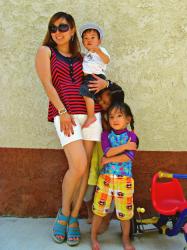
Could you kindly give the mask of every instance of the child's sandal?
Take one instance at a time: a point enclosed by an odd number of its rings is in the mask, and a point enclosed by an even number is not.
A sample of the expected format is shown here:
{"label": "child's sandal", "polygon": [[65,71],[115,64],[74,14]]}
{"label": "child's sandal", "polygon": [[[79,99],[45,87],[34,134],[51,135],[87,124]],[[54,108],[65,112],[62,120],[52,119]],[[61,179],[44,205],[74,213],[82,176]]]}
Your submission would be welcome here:
{"label": "child's sandal", "polygon": [[[74,246],[79,244],[80,243],[80,239],[81,235],[80,234],[80,230],[78,220],[77,216],[76,218],[71,216],[70,215],[69,224],[68,222],[67,238],[67,244],[70,246]],[[77,227],[68,227],[72,224],[74,223],[77,223],[78,225]]]}
{"label": "child's sandal", "polygon": [[[67,226],[69,218],[69,216],[67,216],[63,215],[61,209],[59,209],[55,222],[53,226],[52,239],[57,243],[63,243],[65,241],[66,237]],[[65,225],[62,224],[62,222],[67,222],[67,224]]]}

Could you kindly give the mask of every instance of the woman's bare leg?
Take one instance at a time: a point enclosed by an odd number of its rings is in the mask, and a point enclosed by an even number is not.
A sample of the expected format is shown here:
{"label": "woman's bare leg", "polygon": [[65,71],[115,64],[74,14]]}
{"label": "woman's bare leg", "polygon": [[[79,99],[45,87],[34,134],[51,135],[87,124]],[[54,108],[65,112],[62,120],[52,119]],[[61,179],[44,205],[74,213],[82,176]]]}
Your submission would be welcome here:
{"label": "woman's bare leg", "polygon": [[[72,203],[72,207],[71,216],[74,217],[78,217],[79,212],[86,190],[88,184],[87,183],[88,181],[89,167],[91,159],[94,146],[94,142],[90,141],[84,141],[84,147],[85,153],[87,157],[87,162],[85,170],[84,168],[84,173],[80,181],[76,183],[79,183],[79,187],[77,184],[76,187],[76,196],[74,195],[75,200]],[[68,226],[71,227],[76,227],[78,226],[76,222]],[[80,161],[76,162],[80,164],[82,162]],[[74,239],[77,240],[78,238],[75,237]],[[75,150],[76,154],[78,153]],[[73,239],[69,239],[72,240],[74,240]],[[80,155],[81,157],[81,154]]]}
{"label": "woman's bare leg", "polygon": [[93,151],[94,146],[95,142],[91,141],[84,141],[84,147],[86,152],[87,158],[87,166],[83,176],[81,180],[79,192],[79,194],[74,202],[74,204],[71,215],[74,217],[77,217],[79,213],[80,208],[82,204],[83,199],[85,194],[88,183],[89,168]]}
{"label": "woman's bare leg", "polygon": [[[71,211],[73,196],[77,189],[77,183],[80,183],[80,180],[87,166],[87,158],[83,143],[81,140],[79,140],[71,143],[65,146],[64,149],[68,162],[69,167],[64,177],[62,185],[62,212],[65,216],[69,216]],[[60,235],[59,235],[55,237],[63,240],[64,236]],[[67,221],[61,221],[62,225],[67,225]],[[82,163],[82,167],[79,163],[81,159]],[[75,155],[74,152],[78,152]]]}
{"label": "woman's bare leg", "polygon": [[71,212],[71,208],[72,204],[73,196],[77,189],[78,188],[77,183],[80,183],[80,181],[86,170],[87,166],[87,158],[85,149],[83,143],[84,142],[80,140],[68,144],[68,145],[64,146],[64,150],[68,161],[69,168],[66,173],[63,180],[62,187],[62,210],[64,215],[69,216]]}

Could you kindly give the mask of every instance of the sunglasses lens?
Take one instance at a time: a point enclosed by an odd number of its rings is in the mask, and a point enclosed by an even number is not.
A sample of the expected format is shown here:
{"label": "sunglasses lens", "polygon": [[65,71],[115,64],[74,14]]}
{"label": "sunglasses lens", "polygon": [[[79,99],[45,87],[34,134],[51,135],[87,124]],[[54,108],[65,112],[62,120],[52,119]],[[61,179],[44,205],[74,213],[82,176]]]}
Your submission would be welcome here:
{"label": "sunglasses lens", "polygon": [[58,27],[54,25],[51,25],[49,28],[50,33],[54,33],[57,32]]}
{"label": "sunglasses lens", "polygon": [[67,32],[69,29],[69,25],[67,24],[60,24],[58,28],[60,32]]}

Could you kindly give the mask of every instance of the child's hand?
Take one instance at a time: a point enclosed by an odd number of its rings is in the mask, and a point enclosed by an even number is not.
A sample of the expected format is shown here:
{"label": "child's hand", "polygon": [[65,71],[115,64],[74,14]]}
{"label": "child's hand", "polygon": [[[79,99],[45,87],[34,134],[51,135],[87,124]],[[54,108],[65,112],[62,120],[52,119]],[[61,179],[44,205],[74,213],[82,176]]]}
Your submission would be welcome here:
{"label": "child's hand", "polygon": [[91,48],[91,51],[97,53],[100,51],[100,48],[96,46],[95,46]]}
{"label": "child's hand", "polygon": [[108,160],[110,159],[108,158],[103,156],[101,159],[101,166],[103,166],[111,161]]}
{"label": "child's hand", "polygon": [[137,146],[135,142],[131,142],[131,138],[130,138],[125,146],[125,150],[135,150],[133,151],[137,150]]}
{"label": "child's hand", "polygon": [[92,45],[94,46],[90,46],[90,51],[93,52],[97,53],[99,57],[100,57],[103,62],[103,63],[108,64],[110,61],[110,57],[103,52],[99,47]]}

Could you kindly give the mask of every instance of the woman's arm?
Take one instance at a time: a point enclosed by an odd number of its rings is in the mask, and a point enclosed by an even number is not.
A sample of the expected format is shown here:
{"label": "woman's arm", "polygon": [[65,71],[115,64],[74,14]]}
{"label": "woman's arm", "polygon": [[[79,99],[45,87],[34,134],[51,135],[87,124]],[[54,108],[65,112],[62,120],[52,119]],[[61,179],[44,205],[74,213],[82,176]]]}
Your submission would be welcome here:
{"label": "woman's arm", "polygon": [[[48,97],[51,102],[55,107],[58,111],[63,109],[65,108],[63,104],[60,99],[56,90],[52,84],[51,74],[50,61],[51,52],[49,48],[45,46],[41,46],[38,50],[37,54],[36,55],[36,70],[41,82]],[[68,137],[72,132],[73,134],[73,126],[74,122],[71,117],[68,113],[63,113],[65,114],[60,115],[61,125],[61,129]]]}
{"label": "woman's arm", "polygon": [[95,93],[97,93],[101,90],[107,88],[109,85],[108,81],[103,79],[98,76],[94,74],[92,74],[95,79],[96,80],[88,81],[90,82],[88,86],[89,86],[90,91],[95,91]]}
{"label": "woman's arm", "polygon": [[37,54],[36,55],[36,70],[42,84],[49,99],[53,104],[57,110],[60,110],[64,108],[64,106],[59,97],[55,89],[52,84],[51,78],[50,61],[51,52],[49,48],[44,46],[41,46],[38,50]]}

